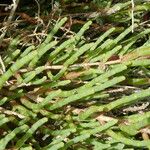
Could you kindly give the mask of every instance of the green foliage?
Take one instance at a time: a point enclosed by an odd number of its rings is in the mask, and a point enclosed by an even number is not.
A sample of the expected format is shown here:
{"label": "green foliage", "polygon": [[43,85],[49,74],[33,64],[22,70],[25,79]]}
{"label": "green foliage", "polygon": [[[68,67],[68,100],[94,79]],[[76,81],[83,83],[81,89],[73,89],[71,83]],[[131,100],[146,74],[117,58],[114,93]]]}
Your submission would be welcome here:
{"label": "green foliage", "polygon": [[[13,40],[7,50],[8,51],[3,58],[3,62],[6,69],[0,76],[0,125],[2,134],[0,136],[0,150],[12,148],[15,149],[43,149],[47,150],[68,149],[92,149],[96,150],[100,149],[136,149],[150,148],[150,140],[142,139],[141,135],[137,136],[145,128],[150,124],[150,111],[134,114],[123,113],[124,108],[128,106],[138,104],[147,100],[150,96],[150,90],[149,86],[150,82],[150,63],[149,59],[150,51],[150,41],[146,39],[149,35],[150,29],[144,29],[141,31],[137,30],[140,26],[136,24],[134,28],[136,32],[132,33],[132,25],[119,34],[115,27],[111,28],[96,39],[86,40],[85,34],[92,24],[92,21],[88,21],[78,32],[73,34],[68,38],[54,38],[68,19],[65,17],[57,22],[44,41],[37,46],[31,45],[25,48],[18,49],[18,45],[21,41],[18,37]],[[119,8],[118,11],[127,7],[130,2],[124,4],[120,3],[115,5],[111,9]],[[12,48],[14,53],[11,54]],[[116,116],[115,112],[119,113]]]}

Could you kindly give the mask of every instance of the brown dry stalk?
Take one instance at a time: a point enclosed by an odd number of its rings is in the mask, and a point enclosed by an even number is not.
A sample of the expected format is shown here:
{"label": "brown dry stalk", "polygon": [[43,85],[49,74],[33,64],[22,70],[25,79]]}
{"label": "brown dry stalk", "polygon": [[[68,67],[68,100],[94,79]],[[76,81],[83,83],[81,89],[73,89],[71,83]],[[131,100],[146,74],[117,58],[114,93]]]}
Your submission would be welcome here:
{"label": "brown dry stalk", "polygon": [[14,115],[20,118],[21,119],[25,118],[25,116],[17,113],[13,111],[7,110],[1,107],[0,108],[0,113],[1,113],[9,115]]}

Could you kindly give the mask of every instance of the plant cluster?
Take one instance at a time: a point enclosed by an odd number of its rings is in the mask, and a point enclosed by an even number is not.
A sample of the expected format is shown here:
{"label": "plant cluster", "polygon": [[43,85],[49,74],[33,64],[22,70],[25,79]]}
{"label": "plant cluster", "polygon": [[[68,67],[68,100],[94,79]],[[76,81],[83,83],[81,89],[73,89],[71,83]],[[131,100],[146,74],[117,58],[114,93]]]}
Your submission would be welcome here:
{"label": "plant cluster", "polygon": [[[92,39],[88,37],[87,33],[96,20],[86,22],[76,33],[71,31],[65,30],[66,23],[68,19],[67,16],[57,20],[50,32],[39,42],[35,44],[33,42],[23,45],[21,37],[19,36],[12,38],[7,49],[0,58],[1,69],[0,82],[0,150],[9,149],[17,149],[26,150],[39,149],[43,150],[72,149],[77,149],[84,150],[88,149],[101,150],[119,150],[150,149],[150,141],[149,137],[150,131],[150,112],[149,108],[150,88],[150,41],[149,37],[150,29],[137,22],[128,27],[118,30],[118,27],[111,27],[106,31],[98,35]],[[150,6],[145,4],[138,4],[143,7]],[[116,6],[123,6],[123,4],[116,4]],[[121,11],[125,7],[120,7]],[[120,15],[120,12],[114,15]]]}

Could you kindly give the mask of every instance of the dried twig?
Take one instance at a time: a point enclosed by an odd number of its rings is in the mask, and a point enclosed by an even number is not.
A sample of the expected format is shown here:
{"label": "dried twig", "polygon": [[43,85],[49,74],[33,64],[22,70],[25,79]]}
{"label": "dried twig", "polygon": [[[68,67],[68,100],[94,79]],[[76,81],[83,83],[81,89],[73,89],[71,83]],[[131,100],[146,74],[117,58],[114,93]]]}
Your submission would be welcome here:
{"label": "dried twig", "polygon": [[131,14],[132,20],[132,34],[134,31],[134,9],[135,5],[134,4],[134,0],[131,0],[132,4]]}
{"label": "dried twig", "polygon": [[4,73],[6,71],[5,66],[1,57],[0,55],[0,63],[2,67],[2,72]]}
{"label": "dried twig", "polygon": [[0,108],[0,113],[3,113],[9,115],[14,115],[22,119],[26,117],[25,116],[17,113],[13,111],[7,110],[1,107]]}
{"label": "dried twig", "polygon": [[123,110],[125,112],[134,112],[144,110],[149,106],[149,102],[145,103],[144,102],[141,106],[137,106],[129,107]]}
{"label": "dried twig", "polygon": [[20,0],[13,0],[12,8],[10,12],[10,14],[5,25],[5,30],[0,37],[0,46],[2,42],[4,37],[5,37],[6,33],[8,29],[8,27],[11,22],[11,20],[12,20],[18,5],[19,1]]}

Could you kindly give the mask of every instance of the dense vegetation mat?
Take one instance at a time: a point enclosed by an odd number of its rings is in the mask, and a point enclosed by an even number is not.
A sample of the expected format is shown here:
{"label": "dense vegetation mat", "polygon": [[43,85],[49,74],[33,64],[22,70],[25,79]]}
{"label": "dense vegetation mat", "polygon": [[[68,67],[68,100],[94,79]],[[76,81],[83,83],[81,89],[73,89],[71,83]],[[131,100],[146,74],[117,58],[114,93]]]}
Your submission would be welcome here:
{"label": "dense vegetation mat", "polygon": [[38,44],[31,43],[23,45],[19,35],[11,40],[6,53],[4,52],[0,60],[1,65],[0,86],[0,150],[9,149],[19,149],[23,150],[38,149],[44,150],[71,149],[88,149],[100,150],[105,149],[109,150],[150,149],[150,142],[149,137],[150,131],[149,127],[150,123],[149,98],[150,98],[150,42],[149,37],[150,29],[146,28],[141,28],[140,24],[134,24],[118,33],[118,29],[114,27],[110,28],[104,33],[93,39],[89,39],[83,34],[92,26],[92,21],[87,21],[77,33],[73,32],[66,36],[63,28],[68,18],[65,17],[58,20],[47,36]]}

